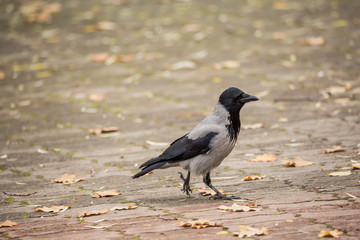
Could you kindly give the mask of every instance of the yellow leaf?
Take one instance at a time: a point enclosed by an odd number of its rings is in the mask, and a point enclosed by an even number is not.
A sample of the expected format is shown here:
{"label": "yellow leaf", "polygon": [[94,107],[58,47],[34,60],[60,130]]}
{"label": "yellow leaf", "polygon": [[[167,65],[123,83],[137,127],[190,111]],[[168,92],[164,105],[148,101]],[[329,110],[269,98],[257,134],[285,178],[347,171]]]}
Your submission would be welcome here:
{"label": "yellow leaf", "polygon": [[324,152],[324,154],[339,152],[342,152],[346,150],[346,149],[339,145],[335,145],[337,146],[332,146],[334,147],[330,149],[326,149]]}
{"label": "yellow leaf", "polygon": [[358,162],[353,164],[352,165],[353,169],[360,169],[360,162]]}
{"label": "yellow leaf", "polygon": [[318,233],[318,237],[331,237],[338,238],[344,233],[336,229],[335,229],[331,231],[321,230],[319,234]]}
{"label": "yellow leaf", "polygon": [[227,231],[219,231],[221,232],[217,232],[216,235],[221,235],[230,233]]}
{"label": "yellow leaf", "polygon": [[342,172],[334,172],[327,174],[330,176],[346,176],[351,175],[351,171],[344,171]]}
{"label": "yellow leaf", "polygon": [[197,229],[209,227],[217,227],[222,226],[222,223],[218,223],[214,222],[204,219],[198,219],[198,220],[183,222],[182,221],[178,222],[177,221],[177,225],[181,226],[182,227],[189,227],[195,229],[195,228]]}
{"label": "yellow leaf", "polygon": [[256,235],[265,235],[269,234],[269,230],[268,229],[264,227],[260,229],[256,228],[254,228],[247,226],[243,225],[239,225],[239,228],[240,232],[235,232],[233,233],[234,235],[239,237],[239,238],[255,236]]}
{"label": "yellow leaf", "polygon": [[266,177],[266,175],[262,176],[252,175],[253,176],[249,176],[242,178],[241,182],[242,181],[246,181],[257,180],[262,179]]}
{"label": "yellow leaf", "polygon": [[[198,190],[198,192],[204,196],[210,196],[208,195],[215,196],[218,194],[216,192],[211,189],[207,189],[203,187],[200,187]],[[225,191],[222,189],[221,189],[218,191],[224,195],[226,195],[228,194],[223,192]]]}

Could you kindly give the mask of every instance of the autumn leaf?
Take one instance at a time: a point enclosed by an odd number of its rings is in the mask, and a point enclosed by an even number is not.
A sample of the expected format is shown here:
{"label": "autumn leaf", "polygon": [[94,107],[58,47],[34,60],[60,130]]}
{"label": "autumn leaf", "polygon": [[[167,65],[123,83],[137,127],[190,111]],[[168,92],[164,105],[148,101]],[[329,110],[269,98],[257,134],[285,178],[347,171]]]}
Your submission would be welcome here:
{"label": "autumn leaf", "polygon": [[97,198],[105,197],[114,196],[120,195],[120,193],[115,189],[111,190],[108,190],[100,192],[97,192],[91,195],[92,197]]}
{"label": "autumn leaf", "polygon": [[[216,192],[211,189],[207,189],[203,187],[200,187],[198,190],[199,193],[204,196],[216,196],[217,194]],[[226,195],[228,194],[223,192],[225,191],[222,189],[221,189],[218,191],[224,195]]]}
{"label": "autumn leaf", "polygon": [[249,176],[242,178],[241,182],[242,181],[247,181],[256,180],[263,179],[267,176],[265,175],[261,176],[255,175],[251,175],[253,176]]}
{"label": "autumn leaf", "polygon": [[52,182],[61,183],[75,183],[80,181],[84,181],[86,179],[82,178],[79,178],[75,179],[75,177],[76,175],[63,174],[61,178],[57,179],[53,179],[51,180]]}
{"label": "autumn leaf", "polygon": [[177,222],[177,226],[178,225],[182,227],[189,227],[195,229],[197,229],[209,227],[215,227],[222,226],[222,223],[218,223],[204,219],[200,219],[198,220],[183,222],[184,221]]}
{"label": "autumn leaf", "polygon": [[36,212],[51,212],[55,213],[62,212],[66,211],[66,210],[71,208],[71,206],[52,206],[50,207],[40,207],[36,208]]}
{"label": "autumn leaf", "polygon": [[331,237],[338,238],[344,233],[336,229],[335,229],[331,231],[321,230],[319,234],[318,233],[318,237]]}
{"label": "autumn leaf", "polygon": [[360,169],[360,162],[358,162],[353,164],[352,165],[353,169]]}
{"label": "autumn leaf", "polygon": [[296,161],[284,161],[284,163],[286,166],[287,167],[300,167],[307,166],[315,164],[315,162],[307,161],[304,160],[299,157],[294,160]]}
{"label": "autumn leaf", "polygon": [[96,29],[103,30],[114,30],[116,26],[117,25],[113,22],[105,21],[101,21],[99,22],[98,22],[96,26],[98,28]]}
{"label": "autumn leaf", "polygon": [[91,216],[98,215],[100,215],[108,213],[109,211],[108,209],[104,209],[104,210],[93,211],[80,213],[78,216],[80,218]]}
{"label": "autumn leaf", "polygon": [[90,94],[88,98],[89,98],[89,100],[96,102],[102,102],[104,100],[105,96],[104,94],[98,93],[92,93],[94,94]]}
{"label": "autumn leaf", "polygon": [[319,36],[317,37],[308,37],[304,38],[304,42],[306,45],[315,46],[321,46],[325,44],[325,39],[323,37]]}
{"label": "autumn leaf", "polygon": [[119,131],[119,128],[117,127],[107,127],[103,128],[91,129],[88,130],[89,134],[98,135],[108,133],[115,132]]}
{"label": "autumn leaf", "polygon": [[233,233],[234,235],[239,237],[239,238],[257,236],[261,235],[265,235],[269,234],[269,230],[265,227],[261,228],[261,229],[249,227],[250,226],[240,225],[239,224],[239,228],[240,232],[235,232]]}
{"label": "autumn leaf", "polygon": [[235,203],[230,207],[228,207],[224,205],[222,205],[218,207],[220,210],[224,210],[230,212],[244,212],[255,211],[259,211],[259,209],[258,208],[254,208],[247,206],[242,206]]}
{"label": "autumn leaf", "polygon": [[337,146],[332,146],[334,147],[330,149],[326,149],[324,152],[324,154],[339,152],[347,151],[346,150],[346,149],[339,145],[335,145]]}
{"label": "autumn leaf", "polygon": [[91,61],[96,62],[104,62],[111,56],[108,53],[104,52],[102,53],[98,53],[89,55],[89,57],[88,57]]}
{"label": "autumn leaf", "polygon": [[232,60],[229,60],[221,62],[217,63],[214,63],[212,67],[213,67],[213,69],[217,70],[230,69],[237,68],[241,65],[240,64],[238,61]]}
{"label": "autumn leaf", "polygon": [[254,123],[256,124],[245,125],[241,126],[241,128],[246,130],[249,129],[256,129],[263,128],[265,124],[263,123]]}
{"label": "autumn leaf", "polygon": [[276,159],[278,158],[274,155],[268,154],[262,154],[264,155],[259,155],[255,157],[257,158],[248,159],[248,161],[253,162],[270,162],[278,160]]}
{"label": "autumn leaf", "polygon": [[338,172],[334,172],[327,174],[330,176],[346,176],[351,175],[351,171],[340,171]]}
{"label": "autumn leaf", "polygon": [[117,211],[126,210],[135,209],[139,206],[134,205],[136,206],[128,205],[118,205],[120,206],[116,206],[110,209],[110,211]]}
{"label": "autumn leaf", "polygon": [[7,220],[2,223],[0,223],[0,228],[3,227],[11,227],[16,226],[19,224],[16,222],[12,222],[11,220]]}
{"label": "autumn leaf", "polygon": [[5,79],[5,75],[4,71],[0,70],[0,80],[1,80]]}

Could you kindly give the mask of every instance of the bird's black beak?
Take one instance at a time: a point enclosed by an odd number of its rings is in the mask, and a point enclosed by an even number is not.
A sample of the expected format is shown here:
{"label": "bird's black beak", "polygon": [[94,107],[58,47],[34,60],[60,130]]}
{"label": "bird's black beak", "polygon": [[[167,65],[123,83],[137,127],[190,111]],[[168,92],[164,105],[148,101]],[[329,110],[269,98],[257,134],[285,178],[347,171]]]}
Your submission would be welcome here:
{"label": "bird's black beak", "polygon": [[252,101],[258,101],[259,99],[255,96],[248,94],[244,94],[241,99],[240,102],[242,103],[246,103]]}

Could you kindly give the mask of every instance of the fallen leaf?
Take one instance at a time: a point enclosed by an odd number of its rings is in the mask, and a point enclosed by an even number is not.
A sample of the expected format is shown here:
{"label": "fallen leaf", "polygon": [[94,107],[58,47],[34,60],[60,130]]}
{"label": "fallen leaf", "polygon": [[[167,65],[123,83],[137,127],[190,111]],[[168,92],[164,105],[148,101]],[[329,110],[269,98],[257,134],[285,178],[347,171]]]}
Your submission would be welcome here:
{"label": "fallen leaf", "polygon": [[104,62],[111,56],[107,53],[106,52],[102,53],[98,53],[89,55],[89,57],[88,57],[91,61],[96,62]]}
{"label": "fallen leaf", "polygon": [[358,162],[353,164],[352,165],[353,169],[360,169],[360,162]]}
{"label": "fallen leaf", "polygon": [[5,75],[4,71],[0,70],[0,80],[1,80],[5,79]]}
{"label": "fallen leaf", "polygon": [[272,39],[277,40],[283,40],[287,38],[287,35],[285,33],[281,32],[273,32],[272,35]]}
{"label": "fallen leaf", "polygon": [[239,225],[239,228],[240,232],[235,232],[233,233],[234,235],[239,237],[239,238],[255,236],[255,235],[259,236],[260,235],[267,235],[269,234],[269,230],[265,227],[261,228],[262,229],[257,228],[253,228],[248,226],[243,225]]}
{"label": "fallen leaf", "polygon": [[108,213],[109,211],[108,209],[104,209],[104,210],[93,211],[80,213],[78,216],[80,218],[91,216],[98,215],[100,215]]}
{"label": "fallen leaf", "polygon": [[223,210],[231,212],[245,212],[253,211],[257,211],[261,210],[257,208],[253,208],[248,206],[242,206],[235,203],[230,207],[228,207],[224,205],[219,206],[218,208],[221,210]]}
{"label": "fallen leaf", "polygon": [[71,208],[71,206],[52,206],[50,207],[40,207],[36,208],[36,212],[51,212],[55,213],[62,212],[66,211],[66,210]]}
{"label": "fallen leaf", "polygon": [[126,210],[135,209],[139,206],[134,205],[136,206],[128,205],[118,205],[120,206],[116,206],[110,209],[110,211],[117,211]]}
{"label": "fallen leaf", "polygon": [[11,227],[16,226],[19,224],[16,222],[12,222],[11,220],[7,220],[2,223],[0,223],[0,228],[3,227]]}
{"label": "fallen leaf", "polygon": [[170,144],[167,142],[157,142],[149,140],[146,140],[146,143],[150,145],[157,146],[167,146]]}
{"label": "fallen leaf", "polygon": [[245,125],[241,126],[241,128],[246,130],[249,129],[256,129],[263,128],[265,124],[263,123],[254,123],[256,124]]}
{"label": "fallen leaf", "polygon": [[187,24],[183,26],[181,30],[184,32],[195,32],[199,31],[201,26],[197,24]]}
{"label": "fallen leaf", "polygon": [[346,176],[351,175],[351,171],[340,171],[338,172],[334,172],[327,174],[330,176]]}
{"label": "fallen leaf", "polygon": [[170,67],[171,70],[177,70],[188,69],[192,69],[196,68],[196,64],[195,63],[191,61],[185,60],[186,61],[182,61],[172,64]]}
{"label": "fallen leaf", "polygon": [[352,85],[347,85],[343,86],[332,86],[328,88],[325,89],[325,92],[332,95],[337,95],[342,94],[346,92],[351,90],[353,88]]}
{"label": "fallen leaf", "polygon": [[[204,196],[216,196],[217,194],[216,192],[211,189],[207,189],[203,187],[200,187],[198,190],[198,192]],[[228,194],[223,192],[225,191],[222,189],[221,189],[218,191],[224,195],[226,195]]]}
{"label": "fallen leaf", "polygon": [[222,226],[222,223],[218,223],[204,219],[200,219],[198,220],[183,222],[177,222],[177,226],[178,225],[182,227],[189,227],[195,229],[195,228],[197,229],[209,227],[215,227]]}
{"label": "fallen leaf", "polygon": [[324,154],[339,152],[347,151],[346,150],[346,149],[339,145],[335,145],[337,146],[332,146],[334,147],[330,149],[326,149],[324,152]]}
{"label": "fallen leaf", "polygon": [[263,179],[267,176],[266,175],[262,176],[252,175],[253,176],[248,176],[241,179],[241,181],[247,181],[256,180]]}
{"label": "fallen leaf", "polygon": [[240,63],[238,61],[232,60],[228,60],[226,61],[221,62],[217,63],[214,63],[212,67],[216,70],[231,69],[240,67]]}
{"label": "fallen leaf", "polygon": [[111,189],[113,190],[108,190],[100,192],[97,192],[91,195],[92,197],[97,198],[107,197],[112,196],[116,196],[121,194],[115,189]]}
{"label": "fallen leaf", "polygon": [[284,161],[284,162],[287,168],[288,167],[300,167],[307,166],[315,164],[315,162],[307,161],[304,160],[299,157],[294,160],[296,161]]}
{"label": "fallen leaf", "polygon": [[96,26],[98,28],[96,29],[103,30],[114,30],[116,26],[117,25],[113,22],[105,21],[101,21],[99,22],[98,22]]}
{"label": "fallen leaf", "polygon": [[319,36],[317,37],[308,37],[304,38],[304,42],[306,45],[315,46],[321,46],[325,44],[325,39],[323,37]]}
{"label": "fallen leaf", "polygon": [[270,162],[278,160],[276,159],[278,158],[274,155],[268,154],[262,154],[264,155],[259,155],[255,157],[257,158],[248,159],[248,161],[253,162]]}
{"label": "fallen leaf", "polygon": [[52,182],[61,183],[75,183],[80,181],[84,181],[86,179],[82,178],[79,178],[75,179],[75,177],[76,175],[63,174],[61,178],[57,179],[51,179]]}
{"label": "fallen leaf", "polygon": [[88,98],[89,98],[89,100],[97,102],[102,102],[104,100],[105,96],[104,94],[98,93],[92,93],[94,94],[90,94]]}
{"label": "fallen leaf", "polygon": [[103,128],[91,129],[88,130],[89,134],[98,135],[108,133],[115,132],[119,131],[119,128],[117,127],[107,127]]}
{"label": "fallen leaf", "polygon": [[318,233],[318,237],[331,237],[338,238],[344,233],[336,229],[335,229],[331,231],[321,230],[319,234]]}

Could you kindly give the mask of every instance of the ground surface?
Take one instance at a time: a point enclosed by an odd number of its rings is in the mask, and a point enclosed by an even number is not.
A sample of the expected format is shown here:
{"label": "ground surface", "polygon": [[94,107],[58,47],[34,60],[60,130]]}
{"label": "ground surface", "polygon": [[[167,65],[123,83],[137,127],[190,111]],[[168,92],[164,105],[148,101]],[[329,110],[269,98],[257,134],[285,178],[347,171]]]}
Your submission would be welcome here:
{"label": "ground surface", "polygon": [[[351,167],[360,157],[358,153],[360,138],[359,112],[360,80],[360,1],[141,1],[113,0],[91,1],[2,1],[0,8],[0,156],[0,223],[8,219],[19,223],[15,228],[0,228],[0,238],[27,239],[234,239],[233,234],[215,235],[224,228],[231,232],[237,231],[239,224],[268,229],[271,233],[258,239],[317,239],[320,230],[338,229],[344,232],[340,239],[359,239],[360,199],[360,173]],[[168,143],[186,133],[212,109],[220,93],[229,86],[235,86],[262,99],[244,107],[241,116],[243,125],[265,123],[263,128],[242,130],[237,146],[227,159],[212,173],[214,185],[230,194],[242,197],[245,201],[237,204],[256,203],[261,210],[254,212],[221,212],[216,208],[220,205],[232,205],[230,201],[213,201],[196,192],[203,185],[201,177],[192,177],[193,194],[187,199],[181,191],[178,169],[159,170],[150,175],[134,180],[130,178],[142,162],[156,155],[167,146],[158,143]],[[181,228],[175,222],[203,218],[222,223],[223,227],[196,229]],[[81,219],[77,217],[80,212],[108,209],[123,203],[138,205],[137,209],[111,212]],[[36,206],[66,205],[73,208],[57,214],[36,212]],[[287,168],[282,161],[298,158],[314,162],[312,166]],[[75,175],[86,180],[70,184],[50,182],[66,173]],[[108,198],[91,198],[93,191],[117,189],[122,195]],[[273,162],[248,162],[249,158],[265,153],[277,155],[278,160]],[[119,132],[97,135],[90,135],[87,129],[118,126]],[[344,146],[345,152],[323,154],[324,150],[335,145]],[[255,174],[267,176],[262,180],[243,182],[241,178]],[[349,176],[329,177],[320,168],[326,172],[351,171]],[[231,60],[224,69],[213,64]],[[105,58],[97,53],[108,52]]]}

